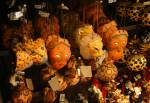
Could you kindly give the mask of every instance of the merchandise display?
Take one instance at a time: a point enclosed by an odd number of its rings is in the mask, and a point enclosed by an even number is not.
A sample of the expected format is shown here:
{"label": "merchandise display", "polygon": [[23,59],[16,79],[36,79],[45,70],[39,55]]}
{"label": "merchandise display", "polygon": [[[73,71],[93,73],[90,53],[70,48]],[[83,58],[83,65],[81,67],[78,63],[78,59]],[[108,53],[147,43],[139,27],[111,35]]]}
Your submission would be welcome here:
{"label": "merchandise display", "polygon": [[133,1],[125,0],[68,0],[43,0],[45,1],[37,0],[25,0],[21,1],[15,0],[2,0],[5,6],[0,4],[0,29],[0,83],[1,81],[0,90],[3,103],[150,103],[150,23],[150,4],[148,1],[140,0]]}

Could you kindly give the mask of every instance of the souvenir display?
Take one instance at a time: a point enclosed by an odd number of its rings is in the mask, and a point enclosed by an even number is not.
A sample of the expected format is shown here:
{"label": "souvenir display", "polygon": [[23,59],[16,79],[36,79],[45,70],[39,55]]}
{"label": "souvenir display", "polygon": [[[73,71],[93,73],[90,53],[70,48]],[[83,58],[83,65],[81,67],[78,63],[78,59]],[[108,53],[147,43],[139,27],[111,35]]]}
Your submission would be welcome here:
{"label": "souvenir display", "polygon": [[61,0],[35,1],[33,2],[29,1],[7,0],[2,2],[10,7],[4,7],[3,3],[0,3],[0,23],[1,21],[0,30],[0,38],[2,42],[0,45],[0,68],[0,76],[1,86],[0,93],[2,96],[2,103],[53,103],[132,103],[150,103],[150,49],[149,6],[149,2],[141,1],[137,0],[136,3],[125,0],[88,0],[83,1],[81,0],[69,1],[65,0],[59,1]]}

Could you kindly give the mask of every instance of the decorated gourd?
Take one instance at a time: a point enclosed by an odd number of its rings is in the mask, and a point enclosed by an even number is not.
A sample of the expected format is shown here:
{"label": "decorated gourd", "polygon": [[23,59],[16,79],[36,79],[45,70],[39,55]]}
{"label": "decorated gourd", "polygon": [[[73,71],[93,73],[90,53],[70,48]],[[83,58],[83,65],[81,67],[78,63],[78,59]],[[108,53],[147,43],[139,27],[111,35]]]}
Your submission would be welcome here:
{"label": "decorated gourd", "polygon": [[144,7],[142,3],[134,3],[130,5],[129,5],[128,9],[128,13],[127,13],[129,17],[132,21],[138,21],[142,19],[140,15],[141,12],[142,14],[142,9],[143,11]]}
{"label": "decorated gourd", "polygon": [[115,79],[118,74],[118,72],[117,68],[113,63],[112,61],[107,61],[103,62],[103,63],[100,67],[100,69],[99,67],[95,76],[97,78],[103,81],[109,82],[110,81]]}
{"label": "decorated gourd", "polygon": [[147,62],[146,58],[142,55],[133,55],[129,57],[127,61],[127,65],[130,70],[135,71],[140,71],[145,69],[147,64]]}
{"label": "decorated gourd", "polygon": [[142,16],[142,23],[146,26],[150,26],[150,8],[147,8],[146,10],[145,8]]}

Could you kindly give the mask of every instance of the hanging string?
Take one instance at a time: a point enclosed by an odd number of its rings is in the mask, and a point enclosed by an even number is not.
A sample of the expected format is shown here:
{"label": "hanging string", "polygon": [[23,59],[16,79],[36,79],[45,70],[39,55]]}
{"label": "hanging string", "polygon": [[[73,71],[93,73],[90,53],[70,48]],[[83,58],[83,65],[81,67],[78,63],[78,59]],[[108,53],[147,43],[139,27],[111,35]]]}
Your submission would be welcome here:
{"label": "hanging string", "polygon": [[100,8],[99,1],[95,1],[98,3],[96,3],[97,9],[97,16],[96,20],[97,18],[96,27],[96,32],[97,32],[99,21],[99,10]]}
{"label": "hanging string", "polygon": [[86,23],[85,20],[85,8],[86,8],[84,4],[83,9],[83,23],[85,24]]}

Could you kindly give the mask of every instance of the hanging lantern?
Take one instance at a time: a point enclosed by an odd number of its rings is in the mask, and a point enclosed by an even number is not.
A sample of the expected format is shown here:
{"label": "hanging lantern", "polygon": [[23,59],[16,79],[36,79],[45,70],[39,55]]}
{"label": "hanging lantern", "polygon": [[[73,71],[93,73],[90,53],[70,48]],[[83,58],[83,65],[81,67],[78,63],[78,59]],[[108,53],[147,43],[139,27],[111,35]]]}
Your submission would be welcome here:
{"label": "hanging lantern", "polygon": [[135,71],[139,71],[144,70],[145,67],[146,69],[147,62],[146,58],[142,55],[133,55],[129,57],[127,61],[127,65],[130,70]]}
{"label": "hanging lantern", "polygon": [[110,81],[115,79],[118,73],[117,67],[114,65],[112,61],[105,61],[107,62],[103,62],[103,63],[100,67],[100,69],[99,67],[95,76],[99,79],[103,81],[109,82]]}

